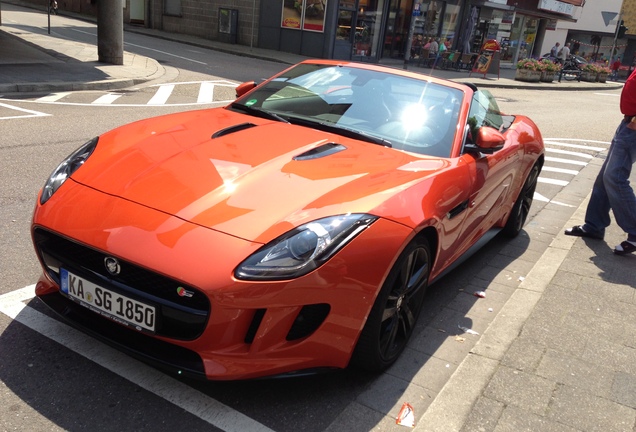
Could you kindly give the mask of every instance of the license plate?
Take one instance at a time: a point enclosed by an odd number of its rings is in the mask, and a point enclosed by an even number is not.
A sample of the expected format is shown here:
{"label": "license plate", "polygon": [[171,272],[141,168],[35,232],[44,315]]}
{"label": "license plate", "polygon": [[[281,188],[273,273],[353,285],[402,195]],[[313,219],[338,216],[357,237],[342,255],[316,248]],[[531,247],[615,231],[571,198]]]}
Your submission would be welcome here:
{"label": "license plate", "polygon": [[97,313],[98,313],[119,323],[134,328],[139,331],[144,330],[154,332],[156,318],[155,307],[146,304],[122,295],[115,292],[99,286],[64,269],[61,269],[61,291],[66,294],[73,300]]}

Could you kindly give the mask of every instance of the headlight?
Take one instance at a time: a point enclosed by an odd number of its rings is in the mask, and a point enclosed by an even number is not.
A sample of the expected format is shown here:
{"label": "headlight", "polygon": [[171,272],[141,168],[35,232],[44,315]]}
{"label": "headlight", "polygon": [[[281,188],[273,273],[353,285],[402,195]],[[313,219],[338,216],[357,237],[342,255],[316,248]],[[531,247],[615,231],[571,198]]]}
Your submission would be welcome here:
{"label": "headlight", "polygon": [[264,246],[238,266],[235,272],[235,278],[246,280],[277,280],[295,278],[308,273],[324,263],[339,250],[375,221],[377,217],[365,214],[349,214],[325,218],[305,224],[281,236]]}
{"label": "headlight", "polygon": [[81,167],[91,154],[96,146],[98,141],[98,137],[95,137],[83,145],[66,159],[53,171],[43,188],[40,200],[40,204],[45,204],[50,198],[69,177],[80,167]]}

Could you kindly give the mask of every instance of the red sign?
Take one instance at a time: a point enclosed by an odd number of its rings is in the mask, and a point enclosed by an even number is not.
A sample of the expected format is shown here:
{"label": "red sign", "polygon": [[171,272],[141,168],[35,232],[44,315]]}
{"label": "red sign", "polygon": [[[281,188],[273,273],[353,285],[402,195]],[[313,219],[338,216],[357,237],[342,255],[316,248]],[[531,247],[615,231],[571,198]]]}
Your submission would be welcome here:
{"label": "red sign", "polygon": [[481,51],[500,51],[501,49],[500,45],[498,41],[494,39],[490,39],[490,40],[485,41],[483,45],[482,46]]}

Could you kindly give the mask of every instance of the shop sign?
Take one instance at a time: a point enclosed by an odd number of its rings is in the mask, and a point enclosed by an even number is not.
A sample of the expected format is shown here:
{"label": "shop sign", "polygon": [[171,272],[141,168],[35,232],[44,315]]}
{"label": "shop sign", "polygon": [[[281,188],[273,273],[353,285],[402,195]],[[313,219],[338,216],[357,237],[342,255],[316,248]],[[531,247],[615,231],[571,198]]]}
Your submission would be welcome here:
{"label": "shop sign", "polygon": [[301,29],[311,31],[324,32],[325,23],[325,12],[327,5],[327,0],[283,0],[282,14],[281,19],[281,27],[291,29]]}
{"label": "shop sign", "polygon": [[561,0],[562,2],[571,4],[575,6],[582,6],[585,4],[585,0]]}
{"label": "shop sign", "polygon": [[493,40],[488,40],[484,43],[469,75],[470,76],[473,72],[483,74],[484,78],[487,73],[492,73],[496,72],[499,76],[500,60],[500,54],[501,46],[497,40],[491,39]]}
{"label": "shop sign", "polygon": [[560,1],[554,0],[540,0],[537,8],[541,10],[549,11],[567,15],[572,16],[574,13],[574,5]]}

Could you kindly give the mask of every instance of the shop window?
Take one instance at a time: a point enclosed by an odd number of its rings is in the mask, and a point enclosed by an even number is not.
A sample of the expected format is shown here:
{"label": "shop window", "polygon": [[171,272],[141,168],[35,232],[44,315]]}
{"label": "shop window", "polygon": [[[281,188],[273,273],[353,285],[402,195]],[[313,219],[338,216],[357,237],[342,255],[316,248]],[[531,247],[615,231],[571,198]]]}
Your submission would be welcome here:
{"label": "shop window", "polygon": [[182,16],[181,0],[164,0],[164,14],[169,15],[178,16]]}

